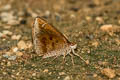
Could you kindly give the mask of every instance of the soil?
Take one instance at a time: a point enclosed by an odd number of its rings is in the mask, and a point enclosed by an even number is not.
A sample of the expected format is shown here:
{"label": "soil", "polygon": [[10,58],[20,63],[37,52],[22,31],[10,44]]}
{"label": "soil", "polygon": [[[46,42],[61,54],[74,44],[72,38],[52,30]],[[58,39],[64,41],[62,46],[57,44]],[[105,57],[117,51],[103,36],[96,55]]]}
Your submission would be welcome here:
{"label": "soil", "polygon": [[[119,80],[120,78],[120,22],[120,0],[8,0],[0,0],[0,80],[109,80]],[[86,60],[88,64],[87,64],[78,57],[77,56],[73,56],[74,62],[74,66],[72,63],[71,58],[68,54],[65,59],[65,63],[61,63],[63,62],[63,56],[59,56],[53,61],[53,57],[45,59],[42,59],[42,57],[33,52],[33,46],[30,48],[19,50],[24,54],[19,54],[20,56],[12,60],[2,56],[8,52],[10,52],[13,47],[17,47],[19,49],[18,45],[17,45],[19,41],[23,40],[27,45],[28,42],[32,43],[32,27],[34,20],[36,16],[40,16],[47,20],[47,21],[53,25],[61,32],[66,35],[68,39],[72,42],[75,42],[77,45],[77,49],[74,51],[81,56]],[[20,35],[21,37],[17,39],[13,39],[12,36],[14,35]],[[104,69],[109,70],[107,73]],[[10,31],[5,33],[5,30]],[[107,27],[112,26],[110,29]],[[100,27],[104,26],[102,29]],[[15,54],[10,53],[13,55]],[[105,69],[108,68],[110,69]]]}

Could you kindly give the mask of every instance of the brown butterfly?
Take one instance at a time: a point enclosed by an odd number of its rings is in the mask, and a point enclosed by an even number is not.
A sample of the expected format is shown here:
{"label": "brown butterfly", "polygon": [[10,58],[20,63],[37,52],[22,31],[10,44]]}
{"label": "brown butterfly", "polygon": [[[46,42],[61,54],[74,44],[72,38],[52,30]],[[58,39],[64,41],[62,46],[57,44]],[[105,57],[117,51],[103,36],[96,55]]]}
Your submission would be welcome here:
{"label": "brown butterfly", "polygon": [[69,41],[68,40],[66,37],[53,26],[46,21],[40,17],[36,17],[34,22],[32,30],[33,42],[35,50],[35,52],[41,56],[43,56],[43,58],[46,58],[56,56],[56,57],[61,55],[65,56],[63,57],[64,59],[66,55],[68,54],[72,55],[69,53],[71,52],[75,55],[79,56],[82,60],[84,60],[83,58],[74,52],[74,48],[75,50],[77,46],[78,45]]}

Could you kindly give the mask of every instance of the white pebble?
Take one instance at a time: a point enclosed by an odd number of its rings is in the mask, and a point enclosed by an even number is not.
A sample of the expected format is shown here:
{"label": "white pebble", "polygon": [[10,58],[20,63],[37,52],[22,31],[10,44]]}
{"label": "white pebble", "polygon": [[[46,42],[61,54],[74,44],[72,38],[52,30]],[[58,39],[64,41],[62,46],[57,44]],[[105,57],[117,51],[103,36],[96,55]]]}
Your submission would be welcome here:
{"label": "white pebble", "polygon": [[19,40],[21,37],[21,35],[14,35],[10,37],[12,38],[10,39],[15,40]]}
{"label": "white pebble", "polygon": [[8,4],[4,6],[3,5],[2,10],[10,10],[11,9],[11,5],[9,4]]}
{"label": "white pebble", "polygon": [[18,50],[18,48],[16,47],[12,49],[13,52],[17,52]]}
{"label": "white pebble", "polygon": [[8,31],[9,30],[4,30],[2,33],[5,35],[12,35],[12,32]]}

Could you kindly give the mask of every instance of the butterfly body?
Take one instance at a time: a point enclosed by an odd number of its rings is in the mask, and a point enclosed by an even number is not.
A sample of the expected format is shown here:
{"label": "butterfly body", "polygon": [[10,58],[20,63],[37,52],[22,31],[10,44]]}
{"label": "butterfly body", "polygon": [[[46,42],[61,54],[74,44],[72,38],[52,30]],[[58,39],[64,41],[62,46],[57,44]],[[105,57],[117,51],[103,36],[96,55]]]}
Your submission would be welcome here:
{"label": "butterfly body", "polygon": [[43,56],[43,58],[46,58],[55,56],[66,55],[70,53],[71,51],[74,52],[74,50],[77,46],[77,45],[68,41],[67,38],[54,27],[46,21],[43,19],[39,17],[36,17],[35,20],[32,30],[33,42],[35,50],[35,52],[41,56]]}

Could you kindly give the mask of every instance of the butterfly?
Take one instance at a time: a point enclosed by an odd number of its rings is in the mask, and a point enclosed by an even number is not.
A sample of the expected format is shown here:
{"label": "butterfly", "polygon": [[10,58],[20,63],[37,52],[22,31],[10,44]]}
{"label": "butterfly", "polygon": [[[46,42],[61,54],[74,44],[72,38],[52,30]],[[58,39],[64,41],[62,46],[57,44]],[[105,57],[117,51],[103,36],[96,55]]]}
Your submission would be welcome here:
{"label": "butterfly", "polygon": [[63,57],[64,59],[66,55],[69,54],[70,54],[72,57],[71,52],[75,55],[80,57],[83,61],[84,59],[82,57],[77,54],[76,54],[74,50],[77,48],[77,44],[73,43],[69,41],[68,40],[64,35],[60,32],[52,25],[42,18],[38,16],[38,17],[35,18],[34,23],[32,29],[33,44],[34,46],[35,52],[40,56],[42,56],[42,58],[46,58],[55,56],[57,57],[61,55],[65,56]]}

